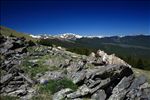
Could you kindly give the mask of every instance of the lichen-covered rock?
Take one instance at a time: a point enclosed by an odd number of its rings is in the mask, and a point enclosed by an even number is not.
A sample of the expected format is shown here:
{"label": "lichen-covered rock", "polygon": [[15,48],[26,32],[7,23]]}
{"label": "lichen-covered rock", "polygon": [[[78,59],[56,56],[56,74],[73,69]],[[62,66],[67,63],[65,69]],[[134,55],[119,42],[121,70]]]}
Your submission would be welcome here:
{"label": "lichen-covered rock", "polygon": [[3,84],[9,81],[13,78],[13,74],[9,73],[11,74],[4,75],[6,76],[1,76],[1,78],[0,83]]}
{"label": "lichen-covered rock", "polygon": [[0,95],[10,95],[15,96],[22,97],[28,94],[29,92],[29,88],[31,88],[32,84],[34,84],[33,80],[30,79],[24,72],[20,67],[21,63],[21,61],[28,52],[27,50],[28,42],[26,42],[24,38],[9,37],[1,36],[1,33],[0,36],[2,39],[0,46],[0,57],[1,61],[0,65],[0,69],[2,73],[1,72],[0,89],[1,90],[0,92],[1,94]]}
{"label": "lichen-covered rock", "polygon": [[136,78],[135,78],[132,83],[130,87],[128,89],[128,93],[126,94],[126,98],[129,99],[134,100],[132,99],[137,100],[142,100],[140,99],[150,100],[150,85],[146,82],[146,78],[144,76],[140,76]]}
{"label": "lichen-covered rock", "polygon": [[71,89],[67,88],[65,89],[63,89],[53,95],[53,100],[61,100],[65,98],[67,94],[71,93],[73,91]]}
{"label": "lichen-covered rock", "polygon": [[99,50],[98,49],[97,54],[100,58],[101,56],[102,61],[106,63],[107,64],[112,64],[123,65],[131,67],[131,66],[121,59],[115,56],[114,54],[110,55],[109,55],[103,51]]}
{"label": "lichen-covered rock", "polygon": [[[65,76],[63,72],[64,71],[48,71],[43,74],[45,75],[41,75],[37,80],[39,83],[44,84],[48,82],[48,80],[56,80],[64,78]],[[37,75],[37,77],[38,77],[38,76]]]}
{"label": "lichen-covered rock", "polygon": [[115,86],[112,92],[112,94],[109,98],[109,100],[121,100],[125,99],[126,94],[128,91],[127,90],[131,84],[134,78],[132,74],[131,76],[127,77],[125,77],[120,81],[116,87]]}
{"label": "lichen-covered rock", "polygon": [[[96,100],[106,100],[106,94],[104,90],[99,90],[91,96],[91,99]],[[114,98],[114,100],[115,100],[115,99]]]}
{"label": "lichen-covered rock", "polygon": [[81,83],[79,82],[83,82],[85,78],[85,74],[86,76],[85,71],[79,71],[77,72],[73,72],[68,75],[68,78],[72,80],[74,82],[72,83],[79,84]]}
{"label": "lichen-covered rock", "polygon": [[79,97],[84,96],[90,93],[90,89],[84,84],[85,85],[80,86],[77,91],[74,92],[67,95],[67,98],[72,99],[78,98]]}

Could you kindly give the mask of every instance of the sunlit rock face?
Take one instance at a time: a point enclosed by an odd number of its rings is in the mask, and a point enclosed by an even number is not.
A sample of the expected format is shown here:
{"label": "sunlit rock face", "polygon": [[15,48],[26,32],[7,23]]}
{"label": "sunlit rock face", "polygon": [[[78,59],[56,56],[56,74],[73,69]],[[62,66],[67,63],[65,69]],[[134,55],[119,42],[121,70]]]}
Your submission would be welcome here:
{"label": "sunlit rock face", "polygon": [[97,56],[100,57],[101,57],[102,61],[106,63],[107,64],[113,64],[122,65],[126,65],[130,67],[132,67],[124,61],[118,57],[115,56],[115,54],[109,55],[103,51],[99,50],[97,52]]}

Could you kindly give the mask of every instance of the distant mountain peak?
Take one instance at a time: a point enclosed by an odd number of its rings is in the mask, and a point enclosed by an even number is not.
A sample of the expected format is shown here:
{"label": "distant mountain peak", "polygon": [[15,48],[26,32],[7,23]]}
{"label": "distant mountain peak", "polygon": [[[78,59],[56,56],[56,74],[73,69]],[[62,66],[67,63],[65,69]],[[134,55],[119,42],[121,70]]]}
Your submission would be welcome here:
{"label": "distant mountain peak", "polygon": [[31,34],[30,36],[34,38],[44,38],[44,39],[52,37],[51,38],[65,39],[68,40],[66,39],[71,40],[75,40],[81,38],[102,38],[105,36],[93,36],[95,35],[91,36],[86,35],[88,36],[82,36],[77,34],[71,33],[62,33],[64,34],[52,35],[47,34],[35,35]]}
{"label": "distant mountain peak", "polygon": [[72,33],[66,33],[62,34],[56,35],[56,37],[64,39],[73,39],[82,38],[83,36]]}
{"label": "distant mountain peak", "polygon": [[34,35],[30,34],[31,37],[36,38],[41,38],[41,36],[39,35]]}

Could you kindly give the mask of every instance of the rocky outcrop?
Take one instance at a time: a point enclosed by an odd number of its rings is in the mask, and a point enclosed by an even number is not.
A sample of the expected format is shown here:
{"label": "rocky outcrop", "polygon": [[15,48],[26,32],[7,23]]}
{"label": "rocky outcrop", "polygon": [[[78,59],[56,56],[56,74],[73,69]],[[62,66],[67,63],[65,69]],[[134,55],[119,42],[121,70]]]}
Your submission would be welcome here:
{"label": "rocky outcrop", "polygon": [[26,39],[22,38],[9,37],[5,37],[1,35],[0,36],[1,40],[0,45],[0,55],[1,59],[0,68],[1,72],[0,89],[0,93],[4,95],[19,96],[21,97],[31,93],[30,89],[31,87],[34,83],[34,81],[27,76],[22,69],[20,69],[21,60],[24,56],[28,54],[27,50],[26,48],[31,44],[28,42],[24,40]]}
{"label": "rocky outcrop", "polygon": [[[121,59],[117,57],[113,54],[114,55],[109,55],[103,51],[99,50],[95,53],[92,53],[88,56],[83,56],[72,53],[65,50],[60,47],[48,47],[36,45],[37,50],[28,53],[28,47],[32,45],[31,42],[27,42],[24,38],[6,37],[0,35],[0,39],[1,65],[0,67],[2,71],[1,72],[0,89],[1,89],[0,93],[3,95],[9,95],[16,96],[20,97],[24,99],[28,99],[32,97],[36,92],[38,96],[38,89],[35,91],[32,86],[37,83],[41,85],[45,85],[45,87],[50,80],[58,80],[66,78],[70,80],[79,87],[75,90],[68,88],[60,88],[60,90],[53,94],[53,100],[84,100],[85,98],[91,100],[150,100],[150,86],[144,76],[136,77],[135,76],[131,68],[131,66]],[[41,67],[40,64],[42,63],[43,65],[48,67],[45,72],[40,72],[35,74],[34,80],[27,75],[21,68],[22,59],[25,57],[31,58],[33,57],[36,59],[29,59],[28,61],[30,64],[29,68],[35,69]],[[39,64],[40,58],[45,56],[50,58],[45,58],[44,61]],[[50,70],[51,67],[54,67],[54,69]]]}
{"label": "rocky outcrop", "polygon": [[144,77],[141,77],[143,76],[137,78],[135,77],[130,65],[125,62],[119,58],[113,55],[108,55],[104,52],[99,50],[96,55],[93,53],[85,59],[80,59],[80,61],[72,63],[71,62],[69,66],[67,66],[67,75],[73,82],[79,86],[77,90],[71,93],[65,94],[65,96],[61,98],[66,99],[71,99],[75,100],[80,98],[81,100],[85,98],[88,98],[92,100],[107,100],[105,99],[114,100],[126,100],[124,99],[130,100],[141,99],[146,98],[144,99],[149,99],[149,94],[150,94],[149,90],[150,90],[149,86]]}

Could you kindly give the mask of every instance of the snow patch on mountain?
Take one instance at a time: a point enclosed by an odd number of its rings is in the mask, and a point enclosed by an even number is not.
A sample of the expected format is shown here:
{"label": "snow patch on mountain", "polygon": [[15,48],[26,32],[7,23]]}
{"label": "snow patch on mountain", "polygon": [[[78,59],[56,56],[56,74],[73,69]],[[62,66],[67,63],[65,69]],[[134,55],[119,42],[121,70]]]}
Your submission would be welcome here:
{"label": "snow patch on mountain", "polygon": [[29,35],[33,38],[41,38],[41,36],[39,35],[31,35],[33,34]]}
{"label": "snow patch on mountain", "polygon": [[77,34],[71,33],[63,33],[65,34],[51,35],[46,34],[38,35],[30,35],[31,37],[36,38],[44,38],[44,39],[52,37],[54,38],[63,39],[73,39],[73,40],[81,38],[103,38],[103,36],[82,36]]}
{"label": "snow patch on mountain", "polygon": [[105,36],[82,36],[85,38],[103,38]]}
{"label": "snow patch on mountain", "polygon": [[56,35],[61,38],[67,38],[65,39],[70,38],[82,38],[82,36],[72,33],[63,33],[65,34]]}

